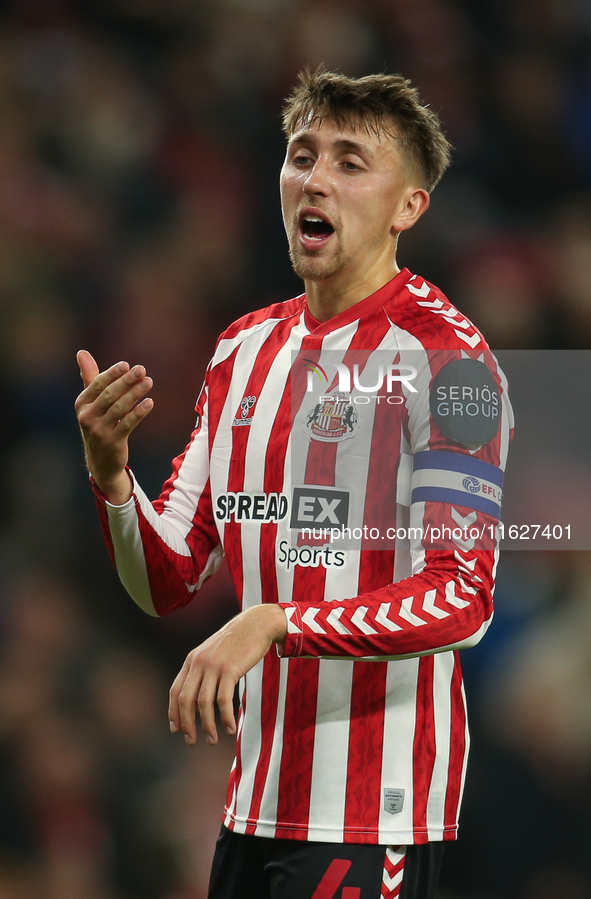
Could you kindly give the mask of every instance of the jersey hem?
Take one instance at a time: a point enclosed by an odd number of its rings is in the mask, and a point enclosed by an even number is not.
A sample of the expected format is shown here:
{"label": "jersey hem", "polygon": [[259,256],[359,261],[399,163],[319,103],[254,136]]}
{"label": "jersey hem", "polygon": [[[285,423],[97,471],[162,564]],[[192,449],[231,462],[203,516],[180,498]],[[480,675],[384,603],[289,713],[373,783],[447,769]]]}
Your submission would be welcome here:
{"label": "jersey hem", "polygon": [[299,824],[275,823],[239,817],[225,810],[223,824],[234,832],[244,834],[249,829],[256,828],[255,835],[265,838],[290,839],[303,841],[322,842],[397,845],[424,844],[428,842],[449,841],[457,839],[458,824],[450,825],[443,828],[416,828],[412,830],[374,829],[352,828],[339,829],[328,827],[324,828],[317,825],[309,826]]}

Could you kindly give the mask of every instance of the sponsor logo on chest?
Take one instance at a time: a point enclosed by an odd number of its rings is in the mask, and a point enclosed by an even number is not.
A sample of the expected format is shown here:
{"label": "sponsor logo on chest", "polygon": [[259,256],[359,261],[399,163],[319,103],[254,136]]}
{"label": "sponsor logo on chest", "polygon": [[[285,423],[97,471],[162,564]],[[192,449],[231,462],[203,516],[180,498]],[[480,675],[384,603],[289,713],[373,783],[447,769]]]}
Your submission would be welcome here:
{"label": "sponsor logo on chest", "polygon": [[342,527],[347,525],[349,508],[349,491],[341,489],[305,486],[294,488],[290,522],[290,528],[295,529],[309,528],[319,525],[326,527]]}
{"label": "sponsor logo on chest", "polygon": [[[290,528],[295,530],[306,529],[319,525],[330,528],[346,526],[348,522],[349,506],[349,491],[344,489],[310,486],[293,488],[291,507]],[[228,492],[219,494],[215,502],[215,517],[221,521],[280,521],[286,517],[290,504],[288,496],[283,493],[263,493]]]}
{"label": "sponsor logo on chest", "polygon": [[229,492],[217,496],[214,515],[218,521],[233,521],[241,522],[246,520],[276,522],[285,518],[289,507],[288,497],[282,493],[262,493],[250,494],[242,492]]}
{"label": "sponsor logo on chest", "polygon": [[284,539],[279,542],[277,549],[277,563],[288,571],[295,566],[307,568],[341,568],[347,563],[348,553],[343,550],[335,550],[327,545],[321,547],[308,545],[292,546]]}

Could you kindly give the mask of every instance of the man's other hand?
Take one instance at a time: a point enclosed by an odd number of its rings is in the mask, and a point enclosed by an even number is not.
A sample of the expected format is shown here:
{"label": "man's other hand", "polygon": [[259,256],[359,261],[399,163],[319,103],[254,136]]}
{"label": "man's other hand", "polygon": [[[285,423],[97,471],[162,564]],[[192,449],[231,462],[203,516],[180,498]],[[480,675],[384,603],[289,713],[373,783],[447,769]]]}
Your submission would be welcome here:
{"label": "man's other hand", "polygon": [[282,608],[275,604],[263,604],[244,611],[229,622],[202,644],[190,652],[179,674],[174,681],[170,692],[169,715],[171,732],[175,733],[182,729],[187,745],[194,745],[197,739],[195,715],[198,710],[207,742],[211,745],[217,744],[218,738],[215,720],[215,706],[217,702],[223,726],[228,734],[236,733],[236,724],[233,707],[233,698],[235,686],[239,679],[264,657],[274,643],[283,643],[287,632],[287,618]]}
{"label": "man's other hand", "polygon": [[127,362],[119,362],[101,373],[94,358],[86,350],[80,350],[77,357],[84,388],[76,399],[75,408],[83,438],[88,468],[98,486],[108,501],[116,505],[125,503],[131,496],[131,481],[125,469],[128,461],[128,437],[131,432],[153,407],[153,400],[144,396],[152,387],[152,379],[146,376],[145,368],[139,364],[131,368]]}

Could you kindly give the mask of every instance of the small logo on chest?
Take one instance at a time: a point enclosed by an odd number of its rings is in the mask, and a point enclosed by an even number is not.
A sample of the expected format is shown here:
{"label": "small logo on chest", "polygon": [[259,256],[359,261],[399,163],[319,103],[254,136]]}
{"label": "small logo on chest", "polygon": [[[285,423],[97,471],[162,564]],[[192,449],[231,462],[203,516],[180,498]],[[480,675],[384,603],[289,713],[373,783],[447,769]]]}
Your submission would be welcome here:
{"label": "small logo on chest", "polygon": [[233,427],[246,426],[251,426],[253,416],[249,414],[255,405],[257,398],[256,396],[244,396],[240,403],[240,405],[232,424]]}

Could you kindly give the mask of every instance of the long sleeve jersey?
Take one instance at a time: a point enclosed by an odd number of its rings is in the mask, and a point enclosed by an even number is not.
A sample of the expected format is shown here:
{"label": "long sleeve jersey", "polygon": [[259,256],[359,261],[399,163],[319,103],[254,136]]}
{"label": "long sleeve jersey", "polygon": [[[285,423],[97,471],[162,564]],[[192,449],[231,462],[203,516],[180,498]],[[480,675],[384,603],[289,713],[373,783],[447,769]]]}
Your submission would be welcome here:
{"label": "long sleeve jersey", "polygon": [[160,498],[152,504],[134,481],[134,495],[125,506],[111,506],[97,494],[105,537],[122,581],[136,602],[151,614],[164,615],[189,602],[225,554],[241,607],[279,602],[289,619],[286,644],[270,652],[241,680],[236,755],[230,776],[223,823],[237,832],[262,836],[342,842],[401,844],[455,838],[468,749],[466,711],[458,649],[476,644],[491,622],[502,477],[513,424],[505,380],[479,331],[431,284],[405,270],[374,294],[322,324],[310,315],[304,295],[243,317],[221,335],[197,404],[197,422],[186,450],[175,461]]}

